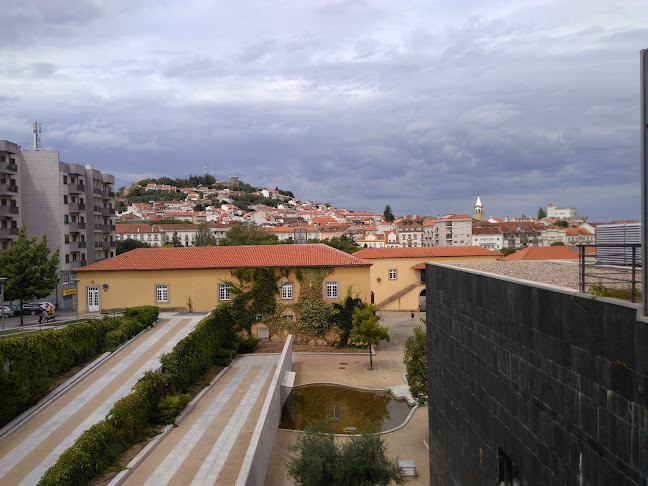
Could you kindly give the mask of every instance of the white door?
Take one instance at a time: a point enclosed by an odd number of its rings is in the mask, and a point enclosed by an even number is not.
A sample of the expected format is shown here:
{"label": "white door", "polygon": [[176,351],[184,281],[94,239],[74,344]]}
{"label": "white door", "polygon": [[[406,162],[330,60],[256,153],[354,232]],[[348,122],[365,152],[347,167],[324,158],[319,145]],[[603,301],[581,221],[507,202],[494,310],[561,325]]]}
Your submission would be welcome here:
{"label": "white door", "polygon": [[87,291],[88,303],[88,312],[99,312],[99,287],[88,287]]}

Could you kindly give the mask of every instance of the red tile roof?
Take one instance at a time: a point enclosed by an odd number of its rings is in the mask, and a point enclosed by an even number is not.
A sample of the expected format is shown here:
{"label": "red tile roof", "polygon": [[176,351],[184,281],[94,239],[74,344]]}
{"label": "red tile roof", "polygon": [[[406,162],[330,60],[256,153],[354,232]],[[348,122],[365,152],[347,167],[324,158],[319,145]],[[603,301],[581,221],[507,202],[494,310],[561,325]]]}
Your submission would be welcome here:
{"label": "red tile roof", "polygon": [[308,245],[278,245],[194,247],[176,248],[141,248],[77,269],[77,272],[94,271],[117,271],[203,269],[254,267],[310,267],[371,266],[370,262],[323,244],[310,244]]}
{"label": "red tile roof", "polygon": [[507,261],[534,260],[545,260],[568,259],[578,259],[578,250],[569,246],[557,245],[558,246],[536,247],[528,247],[511,254],[500,260]]}
{"label": "red tile roof", "polygon": [[427,247],[405,248],[379,248],[375,249],[371,248],[363,249],[355,253],[354,256],[365,259],[398,258],[416,258],[439,257],[483,256],[499,256],[499,253],[477,246],[448,246],[446,247]]}

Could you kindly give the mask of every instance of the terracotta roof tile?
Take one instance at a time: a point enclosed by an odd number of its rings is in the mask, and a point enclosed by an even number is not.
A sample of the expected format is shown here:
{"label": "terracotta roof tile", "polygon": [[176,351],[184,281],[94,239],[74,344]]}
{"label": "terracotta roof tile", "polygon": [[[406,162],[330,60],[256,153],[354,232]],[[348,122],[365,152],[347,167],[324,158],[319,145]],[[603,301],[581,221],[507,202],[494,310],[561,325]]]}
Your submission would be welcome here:
{"label": "terracotta roof tile", "polygon": [[478,246],[449,246],[447,247],[427,247],[405,248],[379,248],[375,249],[371,248],[363,249],[355,253],[354,256],[365,259],[396,258],[415,258],[438,257],[482,256],[497,256],[501,254]]}
{"label": "terracotta roof tile", "polygon": [[343,266],[371,266],[370,262],[323,244],[310,244],[308,245],[274,245],[170,248],[141,248],[77,269],[77,272],[96,271],[195,269],[235,268],[244,267],[301,267],[324,266],[328,267]]}
{"label": "terracotta roof tile", "polygon": [[578,259],[578,249],[567,246],[557,245],[558,246],[536,247],[528,247],[511,254],[500,260],[507,261],[536,260]]}

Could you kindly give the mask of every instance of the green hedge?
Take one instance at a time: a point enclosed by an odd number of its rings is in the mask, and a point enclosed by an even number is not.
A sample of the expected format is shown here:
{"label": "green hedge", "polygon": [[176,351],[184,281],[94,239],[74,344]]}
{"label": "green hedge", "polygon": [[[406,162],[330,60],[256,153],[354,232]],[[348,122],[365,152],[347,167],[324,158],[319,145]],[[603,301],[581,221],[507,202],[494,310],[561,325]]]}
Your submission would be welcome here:
{"label": "green hedge", "polygon": [[107,317],[100,320],[88,321],[58,329],[35,332],[22,337],[11,337],[0,340],[0,426],[4,425],[40,400],[45,394],[55,376],[65,372],[74,366],[88,362],[104,351],[112,349],[150,325],[157,320],[158,308],[148,306],[140,308],[128,309],[125,317]]}
{"label": "green hedge", "polygon": [[[234,323],[228,306],[221,304],[200,322],[189,335],[177,343],[171,352],[161,357],[163,371],[160,375],[149,371],[134,385],[132,393],[116,402],[104,421],[95,425],[82,434],[72,447],[66,450],[40,480],[39,486],[69,485],[82,485],[99,475],[123,452],[142,439],[150,426],[171,421],[184,407],[188,397],[184,394],[213,364],[228,365],[236,354],[238,347],[243,343],[229,331]],[[244,341],[246,350],[252,344],[248,341]]]}

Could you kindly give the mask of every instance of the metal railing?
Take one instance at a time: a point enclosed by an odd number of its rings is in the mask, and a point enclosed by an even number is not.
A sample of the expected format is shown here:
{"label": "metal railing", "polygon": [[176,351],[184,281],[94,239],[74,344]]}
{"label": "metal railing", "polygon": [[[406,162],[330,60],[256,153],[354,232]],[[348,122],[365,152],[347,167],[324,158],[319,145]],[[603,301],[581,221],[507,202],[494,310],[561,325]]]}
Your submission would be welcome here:
{"label": "metal railing", "polygon": [[[637,302],[637,297],[641,297],[641,279],[642,273],[641,244],[620,244],[588,244],[578,245],[579,263],[579,291],[584,292],[593,292],[602,295],[617,296],[628,299],[633,303]],[[594,251],[588,250],[593,247]]]}

